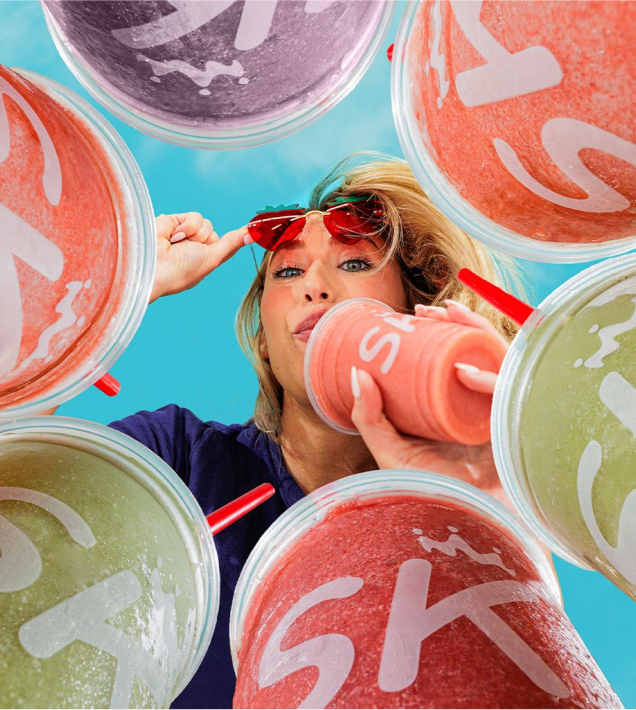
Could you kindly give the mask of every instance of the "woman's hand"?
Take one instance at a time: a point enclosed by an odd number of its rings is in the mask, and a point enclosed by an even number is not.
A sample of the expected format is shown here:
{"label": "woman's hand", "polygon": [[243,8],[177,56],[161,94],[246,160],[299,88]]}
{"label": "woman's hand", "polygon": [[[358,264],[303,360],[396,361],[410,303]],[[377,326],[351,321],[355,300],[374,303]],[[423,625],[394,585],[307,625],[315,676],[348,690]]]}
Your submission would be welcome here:
{"label": "woman's hand", "polygon": [[[352,387],[354,391],[354,406],[352,412],[352,419],[379,467],[385,469],[392,468],[421,469],[450,476],[470,483],[509,504],[501,487],[495,465],[490,441],[482,446],[474,446],[420,439],[400,434],[384,415],[381,391],[369,373],[358,369],[352,373]],[[420,317],[427,317],[459,323],[494,333],[505,342],[503,338],[489,321],[461,304],[447,300],[448,308],[416,306],[415,314]],[[476,391],[492,394],[498,374],[492,372],[483,372],[469,365],[458,367],[458,376],[465,386]]]}
{"label": "woman's hand", "polygon": [[157,269],[150,302],[162,296],[178,293],[193,287],[221,264],[232,256],[246,243],[247,227],[229,232],[221,238],[216,234],[211,223],[200,214],[195,212],[168,215],[161,215],[156,218],[157,240]]}

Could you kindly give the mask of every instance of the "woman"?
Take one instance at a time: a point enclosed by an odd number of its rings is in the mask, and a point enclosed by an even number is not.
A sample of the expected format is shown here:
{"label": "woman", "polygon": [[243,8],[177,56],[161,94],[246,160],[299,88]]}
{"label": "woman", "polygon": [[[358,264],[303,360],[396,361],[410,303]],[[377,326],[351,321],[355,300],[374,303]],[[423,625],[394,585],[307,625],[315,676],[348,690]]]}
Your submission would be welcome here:
{"label": "woman", "polygon": [[[215,537],[221,568],[221,605],[215,633],[204,663],[173,707],[231,707],[234,684],[228,637],[228,622],[233,592],[246,557],[268,526],[287,508],[317,487],[351,474],[381,468],[421,468],[458,477],[499,494],[491,446],[470,447],[402,437],[383,414],[381,393],[369,374],[361,370],[351,372],[355,402],[352,415],[361,437],[346,436],[324,424],[309,403],[303,376],[303,358],[310,331],[320,315],[341,300],[363,296],[376,298],[403,312],[452,321],[487,330],[509,339],[515,326],[474,297],[454,277],[463,265],[494,281],[499,280],[497,270],[486,249],[451,224],[432,206],[404,161],[377,158],[360,166],[344,160],[312,193],[309,215],[297,210],[287,221],[277,218],[275,227],[286,236],[266,254],[238,315],[239,340],[258,371],[259,391],[254,418],[246,424],[227,425],[202,421],[189,411],[172,404],[155,412],[142,412],[110,425],[145,444],[165,460],[187,484],[207,514],[262,482],[270,482],[278,492],[271,500]],[[208,220],[195,213],[157,217],[158,261],[152,300],[191,288],[251,240],[247,226],[219,238]],[[471,389],[492,392],[496,376],[457,362],[458,376]],[[334,228],[332,215],[318,212],[335,202],[362,232]],[[263,235],[266,215],[260,215],[249,231]]]}

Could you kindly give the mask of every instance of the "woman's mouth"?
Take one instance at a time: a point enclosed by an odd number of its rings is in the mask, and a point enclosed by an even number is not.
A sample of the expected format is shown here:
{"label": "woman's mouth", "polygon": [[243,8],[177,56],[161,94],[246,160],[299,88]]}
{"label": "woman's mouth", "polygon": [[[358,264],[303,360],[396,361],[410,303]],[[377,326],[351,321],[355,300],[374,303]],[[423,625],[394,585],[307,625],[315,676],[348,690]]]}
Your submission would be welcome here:
{"label": "woman's mouth", "polygon": [[296,338],[305,342],[308,341],[315,326],[320,319],[326,312],[324,309],[319,311],[315,311],[298,323],[293,334]]}

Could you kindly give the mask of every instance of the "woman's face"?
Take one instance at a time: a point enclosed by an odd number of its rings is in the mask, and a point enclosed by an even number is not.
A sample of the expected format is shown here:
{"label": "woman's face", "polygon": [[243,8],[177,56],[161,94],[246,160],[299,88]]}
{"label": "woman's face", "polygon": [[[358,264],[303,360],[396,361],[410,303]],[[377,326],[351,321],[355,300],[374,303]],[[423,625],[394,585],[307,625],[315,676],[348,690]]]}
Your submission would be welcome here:
{"label": "woman's face", "polygon": [[398,263],[393,259],[381,269],[373,272],[372,268],[380,263],[384,254],[384,244],[381,238],[363,239],[352,245],[345,245],[333,238],[324,226],[321,214],[311,214],[300,237],[274,253],[266,275],[261,306],[261,317],[264,329],[266,353],[275,376],[287,394],[300,402],[307,402],[303,368],[304,356],[311,331],[316,322],[315,315],[323,313],[339,302],[356,297],[369,297],[377,299],[399,311],[406,311],[407,305]]}

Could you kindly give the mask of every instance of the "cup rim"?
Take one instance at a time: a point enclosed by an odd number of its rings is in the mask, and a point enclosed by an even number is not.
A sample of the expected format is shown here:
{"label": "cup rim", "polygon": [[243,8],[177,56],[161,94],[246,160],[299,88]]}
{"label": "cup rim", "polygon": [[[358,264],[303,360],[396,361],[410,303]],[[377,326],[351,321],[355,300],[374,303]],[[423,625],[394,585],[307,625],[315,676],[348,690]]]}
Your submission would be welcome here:
{"label": "cup rim", "polygon": [[580,263],[622,254],[636,248],[636,231],[633,236],[602,242],[575,243],[557,242],[545,242],[533,239],[501,225],[483,214],[461,195],[435,163],[421,141],[418,128],[409,109],[410,103],[408,60],[408,43],[412,34],[411,30],[421,3],[416,0],[410,0],[401,21],[396,39],[391,72],[391,92],[394,121],[398,138],[406,159],[422,187],[441,212],[454,223],[484,244],[517,257],[539,262],[556,263]]}
{"label": "cup rim", "polygon": [[529,558],[557,603],[562,606],[562,597],[556,575],[540,545],[530,534],[526,526],[510,511],[494,498],[471,485],[449,477],[420,470],[387,469],[350,475],[317,489],[287,509],[267,530],[254,548],[243,568],[234,594],[230,617],[230,644],[234,669],[238,673],[238,657],[241,647],[243,629],[246,615],[258,592],[287,551],[306,533],[321,522],[329,511],[350,499],[368,498],[405,494],[439,497],[477,512],[489,522],[501,527]]}
{"label": "cup rim", "polygon": [[535,345],[535,352],[524,366],[525,370],[519,384],[514,384],[523,361],[523,353],[530,335],[542,320],[569,303],[574,308],[578,307],[582,298],[608,277],[636,271],[636,253],[630,253],[591,266],[570,278],[544,299],[527,321],[523,324],[514,339],[505,357],[498,377],[493,400],[491,423],[494,459],[503,488],[523,521],[541,541],[560,557],[582,568],[590,570],[594,568],[562,538],[553,533],[546,519],[540,512],[539,507],[522,473],[519,439],[517,429],[523,394],[527,388],[537,355],[543,352],[543,345],[554,329],[547,331],[541,342]]}
{"label": "cup rim", "polygon": [[69,103],[70,108],[89,129],[110,161],[110,166],[118,177],[128,213],[120,216],[129,221],[129,241],[124,253],[119,233],[119,268],[125,269],[126,275],[123,284],[122,304],[118,312],[114,327],[109,325],[110,332],[101,338],[93,352],[85,358],[70,376],[61,377],[50,389],[44,386],[44,392],[13,399],[10,404],[0,409],[0,421],[18,416],[28,416],[70,400],[95,382],[107,372],[122,354],[139,327],[146,310],[154,279],[156,264],[156,245],[154,215],[149,193],[141,172],[128,146],[101,114],[86,101],[56,81],[32,71],[11,67],[10,70],[38,87],[65,109]]}
{"label": "cup rim", "polygon": [[265,118],[242,126],[199,129],[183,124],[175,124],[153,117],[129,105],[123,92],[109,91],[101,87],[93,75],[97,76],[64,39],[64,35],[46,4],[45,0],[40,0],[48,29],[59,53],[67,66],[90,95],[111,113],[121,120],[147,135],[172,144],[198,149],[227,150],[259,146],[292,135],[313,123],[329,111],[352,91],[373,62],[389,29],[394,11],[393,0],[372,0],[385,4],[366,45],[360,54],[357,64],[348,72],[344,72],[334,87],[324,90],[321,96],[313,99],[310,103],[273,118]]}
{"label": "cup rim", "polygon": [[[127,435],[103,425],[80,419],[56,416],[35,416],[0,422],[0,444],[15,441],[44,441],[70,447],[81,443],[84,450],[117,466],[121,457],[136,466],[140,476],[135,478],[142,486],[149,481],[154,482],[148,471],[157,474],[160,484],[167,489],[169,497],[164,493],[161,501],[183,538],[184,544],[205,567],[205,571],[200,577],[199,584],[195,584],[202,618],[198,618],[195,627],[196,634],[190,661],[174,694],[173,700],[183,690],[200,665],[211,641],[218,615],[220,600],[220,574],[217,552],[204,515],[194,496],[174,471],[159,457],[138,441]],[[179,516],[193,522],[195,529],[191,531],[179,520]],[[109,459],[104,453],[112,453],[115,460]]]}

